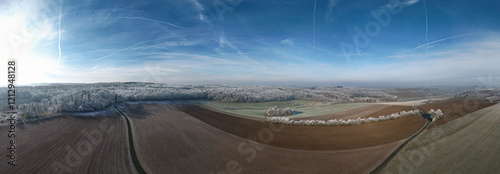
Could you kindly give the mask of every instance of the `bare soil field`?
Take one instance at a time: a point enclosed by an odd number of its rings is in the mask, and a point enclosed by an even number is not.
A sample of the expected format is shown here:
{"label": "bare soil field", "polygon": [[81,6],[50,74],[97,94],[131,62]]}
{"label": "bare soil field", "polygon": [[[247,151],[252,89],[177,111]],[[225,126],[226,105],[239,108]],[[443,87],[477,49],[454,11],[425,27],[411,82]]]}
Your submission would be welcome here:
{"label": "bare soil field", "polygon": [[143,167],[149,173],[205,173],[225,171],[241,171],[241,173],[368,173],[380,163],[409,136],[417,131],[425,124],[425,120],[419,116],[378,123],[353,126],[325,127],[286,126],[281,129],[277,129],[282,125],[271,125],[258,121],[229,116],[192,105],[152,104],[126,104],[117,106],[129,116],[132,126],[136,151]]}
{"label": "bare soil field", "polygon": [[499,104],[476,111],[451,121],[449,123],[427,130],[408,145],[406,150],[400,153],[391,163],[386,170],[386,173],[500,173],[500,167],[499,163],[500,159],[500,126],[500,104]]}
{"label": "bare soil field", "polygon": [[[0,173],[133,173],[132,166],[128,159],[130,159],[127,144],[126,130],[124,119],[115,112],[106,112],[106,115],[83,116],[73,116],[68,114],[64,114],[45,119],[40,119],[24,123],[16,123],[16,133],[15,137],[16,147],[16,167],[8,165],[6,159],[7,149],[10,139],[4,134],[0,140],[2,159],[0,165]],[[8,126],[0,126],[0,132],[8,133]]]}
{"label": "bare soil field", "polygon": [[486,99],[482,98],[466,98],[461,97],[457,98],[453,98],[446,100],[440,101],[433,103],[426,104],[418,106],[418,108],[427,113],[431,109],[441,109],[443,113],[443,116],[432,124],[429,128],[432,128],[446,123],[478,110],[484,108],[491,106],[495,104]]}
{"label": "bare soil field", "polygon": [[349,119],[364,118],[373,117],[375,118],[381,116],[386,116],[394,113],[398,113],[402,111],[410,111],[415,109],[411,106],[389,105],[381,104],[374,104],[376,105],[371,105],[346,111],[338,113],[317,116],[297,118],[295,119],[300,120],[319,120],[342,119]]}
{"label": "bare soil field", "polygon": [[[376,146],[404,139],[410,136],[419,130],[425,124],[425,120],[420,115],[416,115],[399,119],[381,122],[348,126],[339,126],[329,127],[311,126],[271,125],[276,127],[280,126],[284,126],[284,130],[273,135],[273,140],[269,145],[283,148],[303,150],[344,150]],[[263,122],[225,115],[214,111],[205,109],[201,107],[193,105],[186,105],[180,107],[184,112],[216,128],[243,138],[247,138],[258,133],[262,129],[270,127],[270,123]]]}

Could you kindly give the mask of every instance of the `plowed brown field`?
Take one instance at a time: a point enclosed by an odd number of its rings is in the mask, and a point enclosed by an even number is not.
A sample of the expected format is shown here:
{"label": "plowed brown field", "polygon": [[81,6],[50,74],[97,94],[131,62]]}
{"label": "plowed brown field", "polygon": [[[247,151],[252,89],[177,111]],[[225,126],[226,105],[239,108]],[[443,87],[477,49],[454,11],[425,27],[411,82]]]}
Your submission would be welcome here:
{"label": "plowed brown field", "polygon": [[367,173],[379,164],[408,137],[419,130],[425,124],[425,120],[420,116],[412,116],[401,119],[375,123],[351,126],[325,127],[286,126],[282,129],[274,129],[282,125],[271,126],[267,123],[222,114],[193,105],[151,104],[129,104],[125,105],[116,105],[129,116],[133,130],[134,140],[138,157],[146,171],[150,173],[201,173],[225,171],[229,169],[240,170],[244,173]]}
{"label": "plowed brown field", "polygon": [[[410,136],[419,130],[425,124],[425,120],[420,115],[416,115],[399,119],[381,122],[366,124],[347,126],[322,127],[318,126],[303,126],[281,125],[279,126],[285,126],[284,130],[278,133],[274,134],[274,140],[268,145],[284,148],[306,150],[343,150],[352,149],[375,146],[392,142],[406,138]],[[184,112],[212,126],[240,137],[246,138],[252,135],[256,135],[262,128],[270,127],[269,123],[246,119],[237,117],[229,116],[193,105],[181,106],[181,108]]]}
{"label": "plowed brown field", "polygon": [[[16,142],[16,167],[8,165],[6,159],[7,150],[6,148],[10,140],[5,134],[0,139],[0,153],[2,157],[0,165],[0,173],[132,173],[132,167],[129,161],[125,123],[122,117],[113,112],[109,112],[105,115],[91,116],[73,116],[66,114],[46,119],[25,123],[17,123],[15,142]],[[0,126],[0,132],[4,132],[7,134],[8,126]]]}

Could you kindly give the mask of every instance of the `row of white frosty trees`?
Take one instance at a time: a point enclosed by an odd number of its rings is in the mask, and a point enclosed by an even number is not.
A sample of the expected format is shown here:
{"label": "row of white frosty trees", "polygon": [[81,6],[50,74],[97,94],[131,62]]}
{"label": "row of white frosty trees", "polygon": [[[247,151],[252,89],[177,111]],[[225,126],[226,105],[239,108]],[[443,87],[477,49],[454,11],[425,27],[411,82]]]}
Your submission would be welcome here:
{"label": "row of white frosty trees", "polygon": [[[384,121],[396,119],[413,115],[419,114],[419,110],[414,110],[410,111],[402,111],[399,113],[394,113],[390,115],[386,116],[380,116],[376,118],[371,117],[367,118],[347,119],[349,120],[337,119],[333,119],[325,121],[323,120],[295,120],[285,117],[268,117],[266,118],[268,122],[282,124],[290,125],[305,126],[332,126],[353,125],[369,123]],[[432,109],[428,112],[434,121],[443,115],[442,111],[440,109],[436,110]],[[275,108],[279,108],[281,107],[272,107]],[[266,114],[267,116],[267,111]]]}
{"label": "row of white frosty trees", "polygon": [[286,107],[284,107],[275,106],[270,108],[265,112],[265,116],[285,116],[292,115],[294,111],[290,108]]}
{"label": "row of white frosty trees", "polygon": [[[287,101],[296,99],[300,99],[320,101],[326,101],[334,103],[369,102],[386,101],[395,100],[397,97],[375,89],[352,88],[348,87],[340,88],[290,88],[262,86],[240,87],[216,86],[174,86],[165,84],[151,83],[107,83],[85,84],[54,84],[43,86],[25,86],[16,88],[17,109],[25,115],[32,116],[48,115],[56,113],[67,112],[82,112],[99,110],[120,102],[129,101],[172,100],[205,99],[231,103],[244,103],[278,101]],[[0,90],[0,99],[7,102],[5,90]],[[7,108],[0,108],[1,111]]]}

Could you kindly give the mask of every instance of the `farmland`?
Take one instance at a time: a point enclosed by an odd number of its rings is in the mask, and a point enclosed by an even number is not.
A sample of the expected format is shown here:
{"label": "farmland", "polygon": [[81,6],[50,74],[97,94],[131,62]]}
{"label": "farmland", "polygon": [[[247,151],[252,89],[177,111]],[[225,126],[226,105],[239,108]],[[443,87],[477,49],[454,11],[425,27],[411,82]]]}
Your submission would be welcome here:
{"label": "farmland", "polygon": [[[133,169],[129,162],[129,158],[124,120],[113,109],[96,115],[80,115],[63,114],[51,117],[17,124],[16,143],[17,154],[16,161],[16,167],[7,166],[7,162],[0,163],[1,173],[132,173]],[[0,144],[5,145],[8,143],[6,138],[1,138]],[[7,132],[7,126],[0,126],[0,132]],[[7,154],[7,148],[1,148],[0,153]]]}
{"label": "farmland", "polygon": [[318,120],[341,119],[349,119],[364,118],[384,116],[403,111],[409,111],[413,110],[413,107],[409,106],[386,105],[378,104],[373,104],[368,106],[367,106],[349,110],[342,112],[323,115],[299,118],[297,119],[299,120],[314,119]]}
{"label": "farmland", "polygon": [[[336,104],[319,102],[315,101],[303,100],[294,100],[290,101],[269,102],[255,103],[224,103],[215,101],[203,102],[200,105],[214,110],[252,117],[259,118],[263,118],[266,110],[271,107],[276,106],[284,106],[289,107],[296,111],[296,115],[288,116],[286,117],[292,118],[296,118],[316,116],[335,113],[342,112],[350,110],[367,106],[373,105],[373,103],[350,103]],[[225,106],[230,106],[234,108],[229,110],[222,108]]]}
{"label": "farmland", "polygon": [[[169,104],[153,103],[146,104],[134,103],[129,103],[117,106],[130,117],[138,156],[146,171],[152,173],[166,172],[181,173],[197,173],[211,171],[225,170],[228,163],[236,162],[244,173],[258,172],[275,173],[329,173],[334,172],[353,173],[365,173],[370,171],[382,161],[408,137],[420,129],[426,121],[419,116],[413,116],[401,119],[363,125],[331,127],[314,127],[270,125],[264,122],[226,115],[194,105],[173,103]],[[261,130],[273,130],[272,134],[266,134],[264,140],[258,138]]]}
{"label": "farmland", "polygon": [[0,174],[34,173],[51,174],[67,173],[86,174],[304,174],[454,173],[500,173],[500,26],[500,0],[479,1],[469,0],[452,1],[400,0],[270,0],[104,0],[0,0],[0,57],[2,63],[0,83]]}
{"label": "farmland", "polygon": [[434,103],[426,104],[417,107],[427,113],[430,109],[434,109],[438,108],[442,110],[444,114],[442,118],[433,123],[430,127],[431,128],[444,124],[448,122],[459,118],[467,114],[471,113],[480,109],[494,105],[495,103],[491,102],[488,100],[483,98],[461,97],[453,98],[447,100],[439,101]]}
{"label": "farmland", "polygon": [[[388,171],[400,170],[390,166],[407,165],[397,157],[408,157],[408,151],[415,150],[424,151],[431,147],[437,149],[438,143],[463,140],[448,139],[463,130],[480,131],[472,126],[484,117],[490,118],[483,122],[497,123],[493,116],[499,112],[491,107],[496,99],[490,95],[488,99],[473,97],[440,98],[431,102],[423,100],[400,102],[373,102],[373,98],[361,97],[357,94],[338,100],[325,90],[305,89],[310,93],[301,97],[306,98],[316,92],[316,97],[328,99],[324,101],[300,99],[281,101],[282,97],[301,96],[301,90],[259,87],[260,93],[282,92],[272,97],[261,97],[257,95],[250,98],[236,94],[240,91],[252,92],[253,88],[211,88],[206,90],[169,87],[164,91],[160,90],[155,92],[175,91],[163,97],[172,100],[160,100],[146,90],[136,90],[137,95],[127,95],[122,91],[111,88],[106,90],[89,89],[79,92],[68,92],[61,96],[50,100],[41,98],[40,103],[26,105],[19,110],[30,116],[23,115],[18,123],[16,163],[19,167],[9,168],[6,163],[0,164],[2,174],[15,172],[28,173],[38,172],[51,173],[133,173],[139,170],[138,166],[148,173],[205,173],[209,172],[274,173],[367,173],[380,166],[390,165]],[[431,129],[423,129],[427,121],[417,112],[401,118],[359,124],[326,126],[279,124],[267,122],[264,113],[267,109],[274,106],[282,106],[292,108],[295,115],[284,117],[295,120],[311,120],[350,119],[386,116],[403,111],[412,111],[414,105],[425,112],[435,109],[441,109],[444,113],[441,119],[431,124]],[[60,111],[59,105],[71,111],[83,111],[104,108],[97,111],[90,112],[50,114],[49,110]],[[261,102],[222,102],[242,99]],[[469,150],[464,147],[452,146],[457,151]],[[364,91],[358,88],[342,89],[352,91]],[[7,132],[7,126],[0,126],[0,131]],[[406,145],[410,137],[417,137]],[[486,147],[493,147],[491,139]],[[66,100],[74,102],[68,105],[64,104]],[[5,138],[0,143],[9,144]],[[386,96],[379,93],[368,91],[377,95]],[[483,145],[469,144],[470,147]],[[129,126],[123,117],[128,118]],[[139,89],[136,85],[130,89]],[[91,92],[100,92],[98,96]],[[492,136],[497,136],[493,130]],[[485,133],[483,137],[490,135]]]}
{"label": "farmland", "polygon": [[498,173],[500,170],[498,163],[500,160],[499,140],[500,134],[500,104],[495,105],[468,114],[457,119],[452,120],[445,124],[426,131],[407,146],[407,149],[400,154],[386,170],[387,173]]}

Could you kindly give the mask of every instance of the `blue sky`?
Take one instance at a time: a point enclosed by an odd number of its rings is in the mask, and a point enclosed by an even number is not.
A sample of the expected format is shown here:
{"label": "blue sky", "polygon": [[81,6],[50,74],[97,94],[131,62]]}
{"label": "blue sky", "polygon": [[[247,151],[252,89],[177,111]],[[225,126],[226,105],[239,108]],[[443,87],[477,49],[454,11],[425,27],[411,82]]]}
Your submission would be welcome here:
{"label": "blue sky", "polygon": [[87,82],[139,81],[179,84],[280,85],[287,84],[310,85],[344,85],[368,87],[454,85],[481,85],[487,77],[489,85],[500,85],[499,55],[500,51],[500,1],[489,1],[385,0],[365,1],[321,0],[284,1],[244,0],[240,1],[214,0],[190,0],[184,1],[170,0],[147,1],[55,0],[39,1],[31,0],[17,1],[0,1],[0,22],[9,27],[1,28],[1,59],[15,58],[19,62],[18,83]]}

